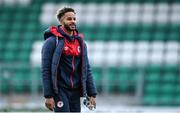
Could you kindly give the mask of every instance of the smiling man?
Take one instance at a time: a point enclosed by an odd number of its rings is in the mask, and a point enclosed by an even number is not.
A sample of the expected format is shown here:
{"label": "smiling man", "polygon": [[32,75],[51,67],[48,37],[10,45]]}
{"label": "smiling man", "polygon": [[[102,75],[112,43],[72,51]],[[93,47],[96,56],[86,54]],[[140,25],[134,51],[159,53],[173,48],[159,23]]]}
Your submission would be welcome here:
{"label": "smiling man", "polygon": [[97,93],[92,74],[87,54],[87,48],[85,43],[83,39],[83,35],[79,34],[76,25],[76,14],[73,8],[64,8],[57,11],[57,18],[60,24],[61,25],[55,26],[51,26],[45,31],[44,36],[45,41],[43,45],[42,52],[42,73],[43,87],[46,107],[51,110],[57,112],[81,112],[80,101],[80,97],[84,97],[86,96],[90,97],[90,103],[92,107],[96,107],[96,95]]}

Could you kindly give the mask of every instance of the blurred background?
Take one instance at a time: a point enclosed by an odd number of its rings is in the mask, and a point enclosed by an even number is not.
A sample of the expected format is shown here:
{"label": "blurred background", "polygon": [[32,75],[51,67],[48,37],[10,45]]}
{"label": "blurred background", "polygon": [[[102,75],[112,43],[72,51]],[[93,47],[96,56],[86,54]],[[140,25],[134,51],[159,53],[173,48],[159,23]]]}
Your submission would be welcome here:
{"label": "blurred background", "polygon": [[[88,48],[89,59],[98,91],[97,102],[97,111],[118,112],[123,111],[138,112],[154,111],[158,112],[158,110],[172,112],[180,111],[178,108],[180,105],[180,0],[68,0],[64,1],[58,0],[0,0],[0,111],[48,111],[44,106],[44,100],[42,92],[41,69],[41,48],[44,41],[43,36],[44,30],[53,25],[58,25],[55,14],[57,9],[69,6],[76,10],[77,22],[77,27],[80,33],[84,33]],[[83,105],[82,106],[82,111],[88,111]]]}

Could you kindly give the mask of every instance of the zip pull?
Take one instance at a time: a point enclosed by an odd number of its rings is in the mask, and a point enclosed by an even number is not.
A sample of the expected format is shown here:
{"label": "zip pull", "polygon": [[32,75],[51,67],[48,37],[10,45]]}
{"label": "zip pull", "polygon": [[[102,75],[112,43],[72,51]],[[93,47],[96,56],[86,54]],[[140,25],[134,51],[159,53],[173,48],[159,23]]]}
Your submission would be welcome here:
{"label": "zip pull", "polygon": [[56,47],[58,44],[58,37],[56,37]]}
{"label": "zip pull", "polygon": [[72,71],[70,77],[71,85],[73,89],[73,85],[74,85],[72,77],[74,72],[74,55],[72,58]]}

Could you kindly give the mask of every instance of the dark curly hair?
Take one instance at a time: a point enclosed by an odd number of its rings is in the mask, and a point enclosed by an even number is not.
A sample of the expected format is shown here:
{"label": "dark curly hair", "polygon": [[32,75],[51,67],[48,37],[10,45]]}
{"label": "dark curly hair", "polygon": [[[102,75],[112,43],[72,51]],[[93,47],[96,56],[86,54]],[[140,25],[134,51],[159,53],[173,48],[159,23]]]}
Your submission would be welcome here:
{"label": "dark curly hair", "polygon": [[76,14],[74,9],[69,7],[65,7],[63,8],[58,10],[56,15],[58,20],[60,20],[63,15],[68,12],[72,12]]}

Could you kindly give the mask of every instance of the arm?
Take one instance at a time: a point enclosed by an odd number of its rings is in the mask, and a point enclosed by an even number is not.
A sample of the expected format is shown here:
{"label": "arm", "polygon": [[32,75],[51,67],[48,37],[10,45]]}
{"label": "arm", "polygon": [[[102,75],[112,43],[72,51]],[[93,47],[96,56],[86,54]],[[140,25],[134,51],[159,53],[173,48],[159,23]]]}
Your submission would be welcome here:
{"label": "arm", "polygon": [[94,96],[92,97],[96,97],[97,93],[96,87],[94,81],[92,74],[91,66],[90,66],[87,52],[87,47],[85,44],[85,57],[86,61],[87,75],[86,85],[87,89],[87,95],[91,97]]}
{"label": "arm", "polygon": [[53,96],[53,88],[51,76],[51,67],[52,59],[55,47],[56,46],[54,37],[51,37],[47,39],[44,44],[42,48],[42,60],[41,58],[42,62],[42,80],[43,84],[44,96],[45,98],[49,98]]}
{"label": "arm", "polygon": [[85,56],[86,54],[85,58],[86,56],[85,60],[86,58],[86,62],[87,68],[86,66],[87,70],[87,78],[86,83],[87,87],[86,85],[87,89],[87,94],[90,98],[89,97],[90,104],[89,109],[93,110],[91,109],[96,108],[96,100],[97,90],[93,79],[91,67],[89,63],[89,61],[87,53],[87,48],[85,44]]}

